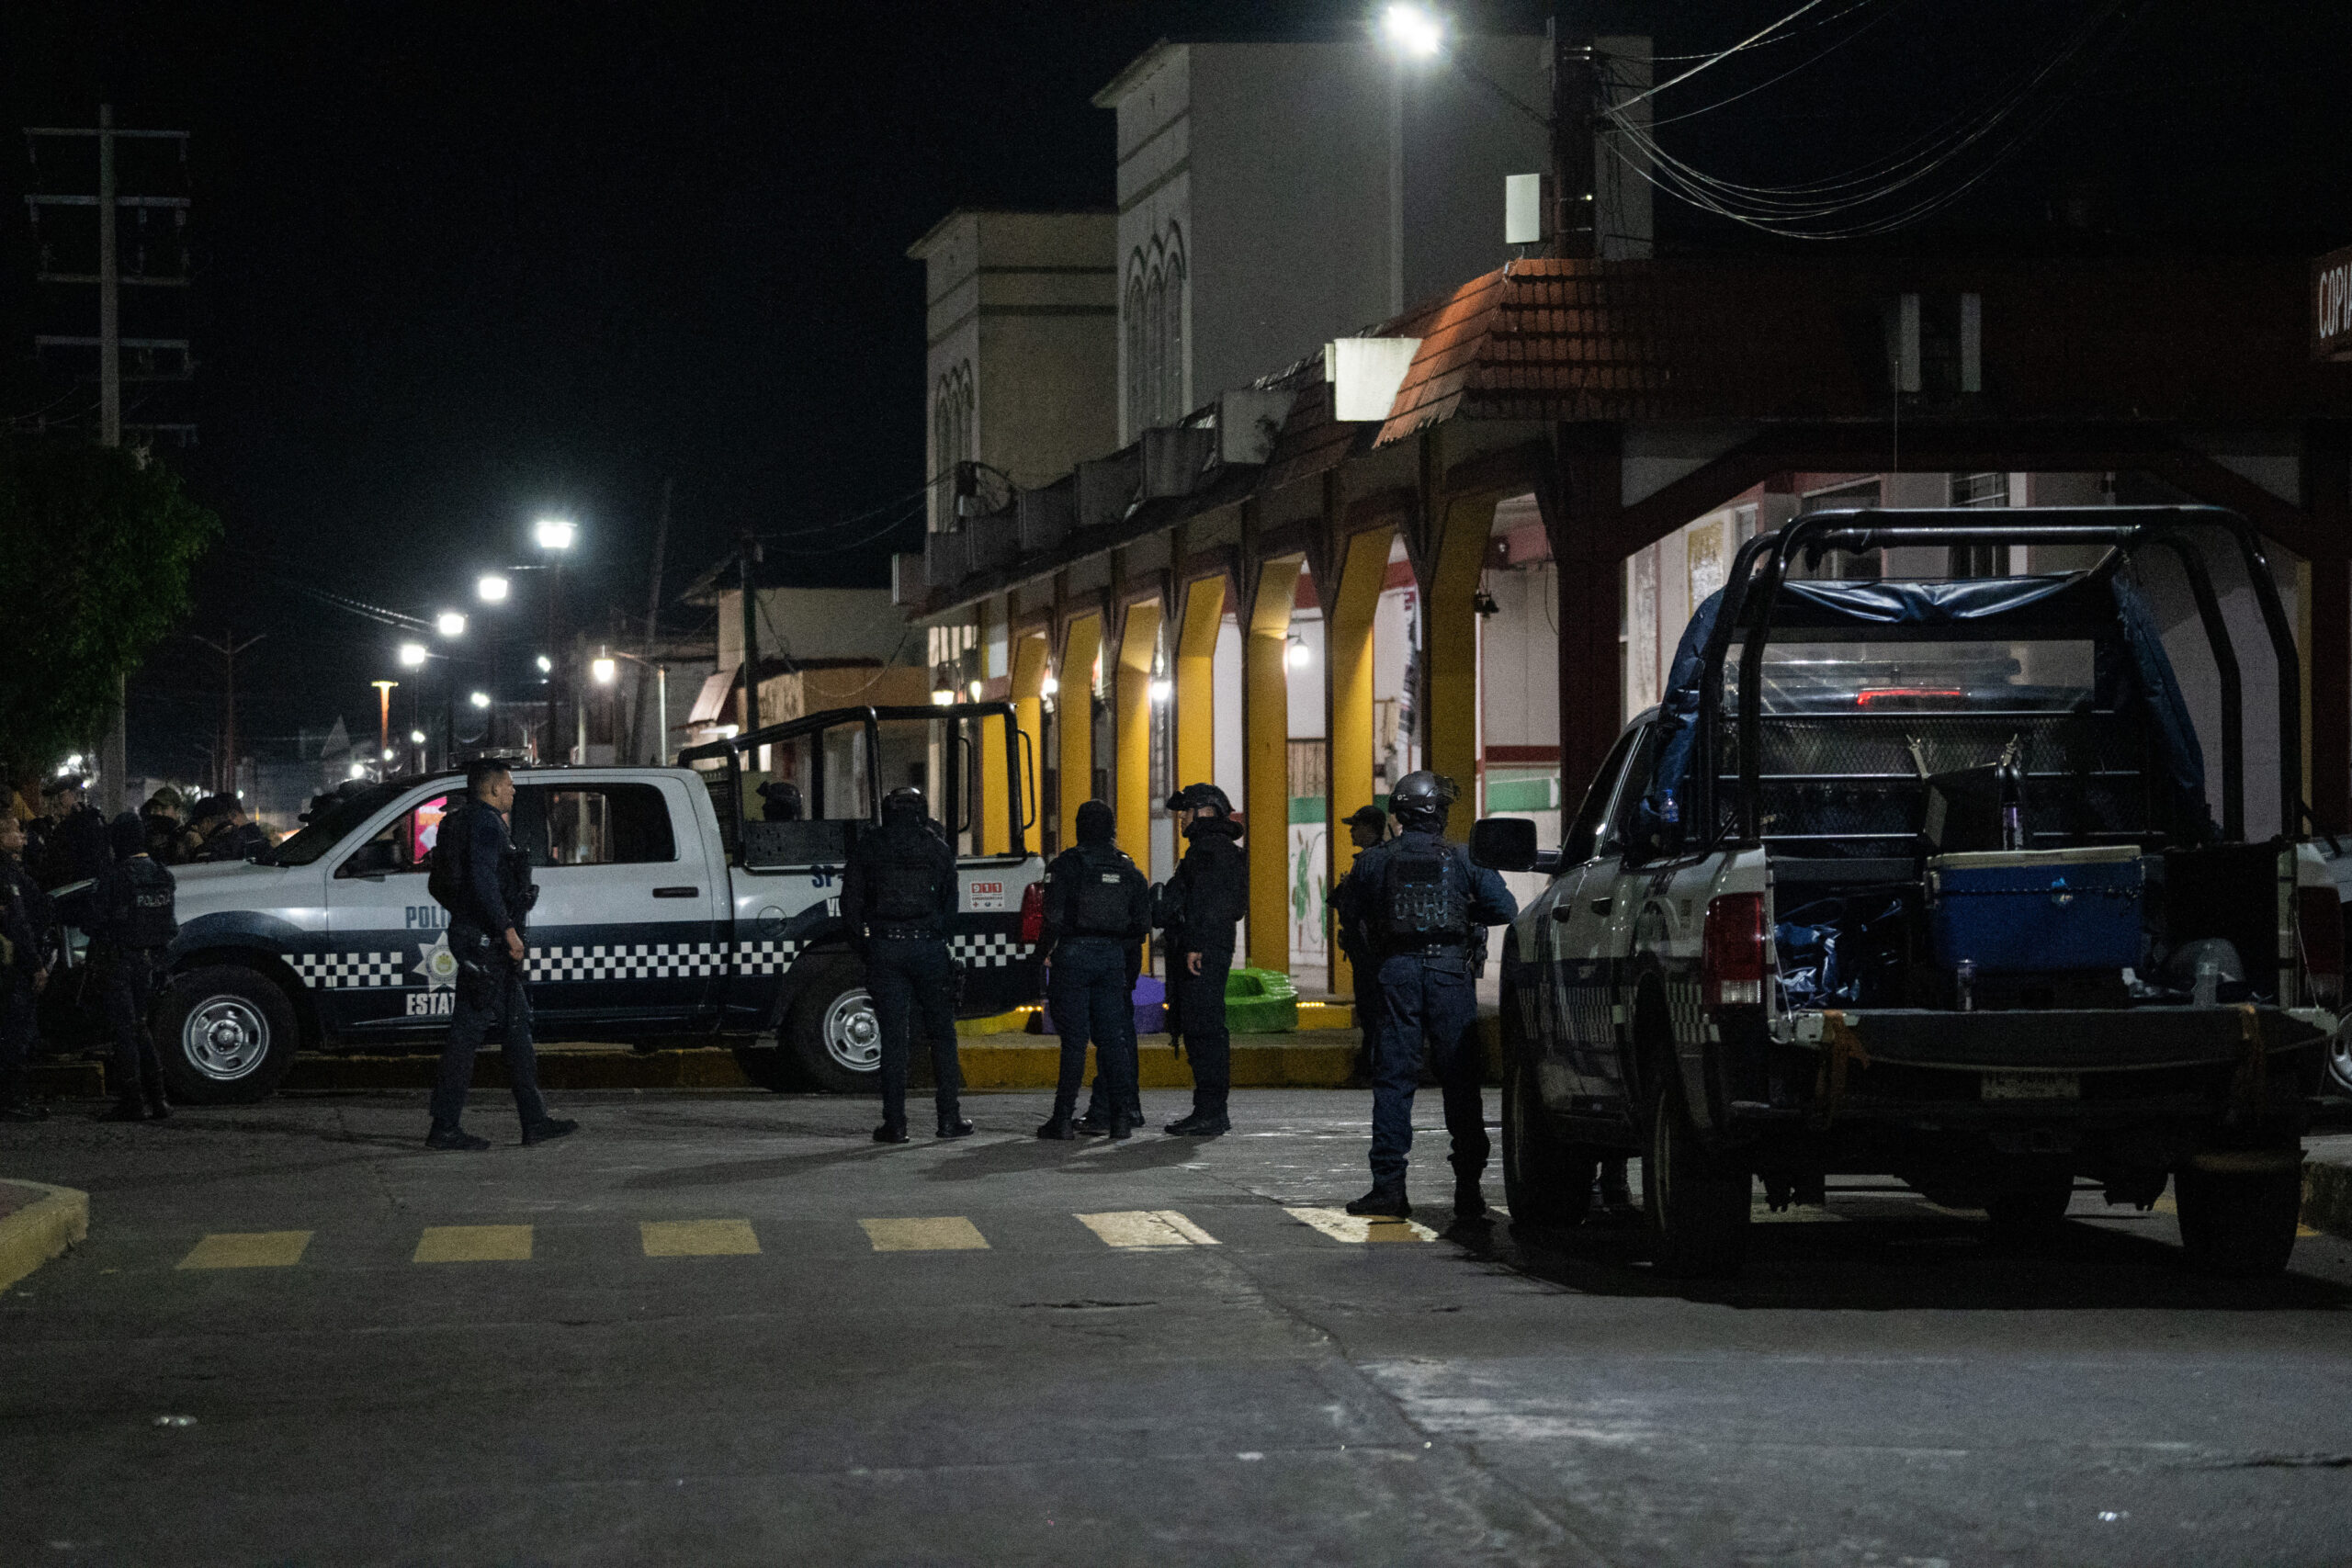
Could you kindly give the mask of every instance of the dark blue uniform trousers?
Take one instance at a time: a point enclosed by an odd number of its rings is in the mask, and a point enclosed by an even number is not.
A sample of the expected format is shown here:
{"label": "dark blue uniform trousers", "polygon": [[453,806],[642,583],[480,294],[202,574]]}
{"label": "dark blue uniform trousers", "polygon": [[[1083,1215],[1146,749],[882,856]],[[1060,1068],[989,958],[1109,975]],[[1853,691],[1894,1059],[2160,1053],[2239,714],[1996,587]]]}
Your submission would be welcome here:
{"label": "dark blue uniform trousers", "polygon": [[150,950],[116,949],[109,956],[104,988],[105,1013],[115,1040],[114,1087],[119,1100],[137,1100],[143,1089],[151,1100],[162,1092],[161,1061],[147,1021],[155,998],[157,954]]}
{"label": "dark blue uniform trousers", "polygon": [[1231,949],[1201,951],[1201,975],[1192,976],[1185,956],[1171,955],[1170,990],[1174,998],[1194,1084],[1193,1109],[1196,1113],[1226,1116],[1230,1086],[1230,1038],[1226,1017],[1226,987],[1233,958]]}
{"label": "dark blue uniform trousers", "polygon": [[[491,1033],[497,1032],[517,1111],[526,1128],[548,1119],[537,1080],[531,1010],[521,968],[506,956],[502,943],[487,959],[487,975],[481,983],[460,976],[450,1029],[440,1061],[431,1101],[432,1126],[435,1129],[456,1129],[460,1125],[479,1047]],[[453,947],[464,939],[453,931]]]}
{"label": "dark blue uniform trousers", "polygon": [[1370,1167],[1376,1186],[1402,1183],[1412,1142],[1412,1110],[1424,1049],[1442,1093],[1453,1160],[1485,1166],[1490,1147],[1484,1126],[1480,1058],[1476,1033],[1475,984],[1464,956],[1415,953],[1396,953],[1383,961],[1378,971],[1379,1007],[1374,1049],[1374,1089]]}
{"label": "dark blue uniform trousers", "polygon": [[0,1000],[0,1106],[19,1103],[28,1096],[29,1062],[38,1038],[37,1002],[30,974],[17,973],[5,998]]}
{"label": "dark blue uniform trousers", "polygon": [[1136,1046],[1125,952],[1120,943],[1107,939],[1081,937],[1059,942],[1052,954],[1049,998],[1060,1042],[1059,1075],[1055,1107],[1056,1114],[1072,1114],[1083,1077],[1085,1052],[1091,1038],[1097,1051],[1096,1091],[1107,1119],[1110,1105],[1134,1106],[1138,1100]]}
{"label": "dark blue uniform trousers", "polygon": [[943,1122],[959,1115],[960,1072],[955,1021],[955,974],[946,943],[943,938],[873,938],[864,956],[866,981],[880,1028],[880,1077],[884,1122],[903,1127],[914,1028],[919,1025],[933,1063],[936,1113]]}

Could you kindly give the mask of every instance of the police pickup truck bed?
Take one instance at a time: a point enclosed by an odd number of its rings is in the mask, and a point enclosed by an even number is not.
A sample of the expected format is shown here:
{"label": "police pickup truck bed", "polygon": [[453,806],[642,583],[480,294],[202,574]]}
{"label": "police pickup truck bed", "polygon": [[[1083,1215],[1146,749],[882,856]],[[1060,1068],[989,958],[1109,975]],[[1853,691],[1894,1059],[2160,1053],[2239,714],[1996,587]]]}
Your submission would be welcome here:
{"label": "police pickup truck bed", "polygon": [[[2205,1269],[2250,1275],[2283,1269],[2296,1235],[2301,1135],[2321,1103],[2343,986],[2344,917],[2322,855],[2291,835],[2302,819],[2296,654],[2267,562],[2243,520],[2207,508],[2109,508],[2076,512],[1815,513],[1744,545],[1725,589],[1693,615],[1660,705],[1623,733],[1555,856],[1536,856],[1529,823],[1479,823],[1472,852],[1498,870],[1551,870],[1554,880],[1510,931],[1503,966],[1504,1160],[1512,1215],[1531,1224],[1580,1220],[1598,1157],[1639,1152],[1656,1261],[1672,1273],[1730,1273],[1741,1265],[1755,1178],[1773,1208],[1817,1198],[1828,1173],[1891,1174],[1942,1205],[1986,1208],[1997,1225],[2054,1224],[2079,1176],[2144,1209],[2173,1181],[2186,1250]],[[2259,608],[2277,682],[2276,835],[2247,841],[2243,681],[2205,552],[2214,542]],[[1973,581],[1803,581],[1794,570],[1827,554],[2016,546],[2098,554],[2082,571]],[[2221,715],[2221,822],[2211,817],[2201,747],[2146,596],[2157,570],[2210,650],[2208,690]]]}
{"label": "police pickup truck bed", "polygon": [[[541,1040],[671,1041],[692,1037],[740,1045],[761,1081],[854,1090],[876,1081],[879,1031],[839,918],[840,874],[856,835],[878,825],[880,794],[907,781],[922,784],[958,847],[959,906],[949,944],[963,971],[959,1011],[998,1013],[1037,996],[1041,859],[1025,840],[1023,753],[1009,705],[831,710],[684,754],[681,767],[536,767],[517,762],[512,838],[530,854],[540,896],[527,931],[530,989]],[[443,775],[383,783],[334,807],[254,863],[178,868],[180,936],[169,951],[169,983],[153,1022],[173,1094],[193,1103],[255,1100],[276,1089],[298,1047],[359,1048],[438,1039],[451,1009],[456,977],[444,912],[427,894],[424,860],[461,778]],[[799,784],[808,817],[794,822],[760,821],[755,784],[770,778]],[[1002,788],[982,768],[1004,770]]]}

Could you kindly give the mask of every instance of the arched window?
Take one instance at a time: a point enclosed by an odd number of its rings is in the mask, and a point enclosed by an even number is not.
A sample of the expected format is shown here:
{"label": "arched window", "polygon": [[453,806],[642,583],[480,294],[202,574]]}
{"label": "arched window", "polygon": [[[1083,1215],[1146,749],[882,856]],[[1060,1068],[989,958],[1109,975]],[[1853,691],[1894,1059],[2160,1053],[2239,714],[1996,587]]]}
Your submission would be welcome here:
{"label": "arched window", "polygon": [[1140,251],[1133,260],[1125,299],[1125,323],[1126,422],[1130,435],[1150,423],[1147,391],[1150,385],[1147,351],[1143,265]]}
{"label": "arched window", "polygon": [[1159,333],[1163,347],[1159,368],[1162,419],[1171,422],[1188,413],[1184,321],[1186,303],[1186,268],[1180,230],[1170,229],[1167,259],[1163,267],[1164,293],[1159,317]]}
{"label": "arched window", "polygon": [[1146,415],[1140,423],[1145,425],[1165,424],[1170,415],[1165,401],[1165,368],[1167,362],[1164,275],[1159,265],[1153,266],[1147,280],[1144,310],[1147,346]]}
{"label": "arched window", "polygon": [[958,365],[940,378],[935,389],[933,420],[933,461],[929,478],[933,486],[933,527],[944,529],[954,526],[956,466],[974,457],[974,389],[968,362]]}

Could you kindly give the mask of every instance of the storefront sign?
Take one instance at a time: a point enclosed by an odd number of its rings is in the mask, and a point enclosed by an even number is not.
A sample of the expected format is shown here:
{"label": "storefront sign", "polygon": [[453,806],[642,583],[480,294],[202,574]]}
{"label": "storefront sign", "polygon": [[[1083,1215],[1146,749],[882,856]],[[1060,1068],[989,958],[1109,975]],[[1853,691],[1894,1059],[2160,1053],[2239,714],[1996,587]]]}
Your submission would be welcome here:
{"label": "storefront sign", "polygon": [[2312,357],[2316,360],[2352,360],[2352,247],[2322,257],[2312,265]]}

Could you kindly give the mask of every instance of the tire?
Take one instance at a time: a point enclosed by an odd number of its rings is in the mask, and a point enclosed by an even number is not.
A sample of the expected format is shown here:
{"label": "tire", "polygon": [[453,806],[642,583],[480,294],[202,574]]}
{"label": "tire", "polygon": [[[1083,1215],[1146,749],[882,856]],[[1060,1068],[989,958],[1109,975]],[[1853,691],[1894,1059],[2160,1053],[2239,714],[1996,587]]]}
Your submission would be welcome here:
{"label": "tire", "polygon": [[1991,1194],[1984,1209],[1994,1230],[2006,1235],[2022,1237],[2045,1236],[2057,1230],[2064,1221],[2072,1200],[2073,1185],[2071,1177],[2061,1180],[2046,1180],[2025,1190]]}
{"label": "tire", "polygon": [[272,979],[250,968],[226,965],[198,968],[171,978],[150,1022],[167,1089],[173,1100],[188,1104],[243,1104],[259,1101],[274,1093],[290,1067],[299,1045],[299,1025],[292,1002]]}
{"label": "tire", "polygon": [[1654,1265],[1662,1275],[1681,1278],[1730,1278],[1744,1268],[1751,1209],[1752,1176],[1746,1167],[1703,1148],[1672,1077],[1670,1064],[1656,1059],[1646,1104],[1644,1197]]}
{"label": "tire", "polygon": [[2301,1169],[2284,1165],[2277,1170],[2214,1171],[2184,1167],[2175,1173],[2174,1184],[2180,1235],[2188,1264],[2199,1273],[2228,1278],[2259,1278],[2278,1275],[2286,1269],[2297,1235],[2301,1199]]}
{"label": "tire", "polygon": [[845,1094],[879,1094],[880,1027],[859,963],[846,956],[831,963],[795,1003],[785,1029],[784,1047],[808,1082],[820,1090]]}
{"label": "tire", "polygon": [[1515,1062],[1505,1074],[1502,1100],[1502,1163],[1507,1205],[1514,1226],[1571,1229],[1582,1224],[1589,1210],[1598,1161],[1596,1155],[1563,1138],[1542,1107],[1532,1066]]}

